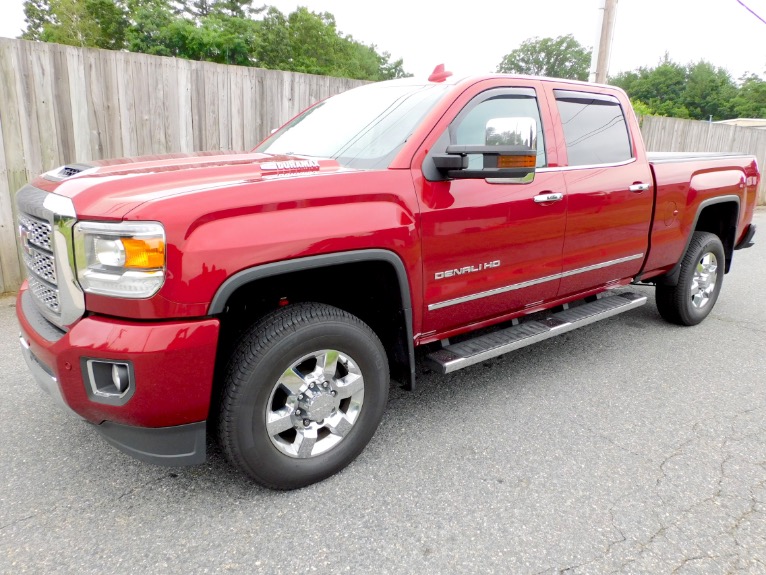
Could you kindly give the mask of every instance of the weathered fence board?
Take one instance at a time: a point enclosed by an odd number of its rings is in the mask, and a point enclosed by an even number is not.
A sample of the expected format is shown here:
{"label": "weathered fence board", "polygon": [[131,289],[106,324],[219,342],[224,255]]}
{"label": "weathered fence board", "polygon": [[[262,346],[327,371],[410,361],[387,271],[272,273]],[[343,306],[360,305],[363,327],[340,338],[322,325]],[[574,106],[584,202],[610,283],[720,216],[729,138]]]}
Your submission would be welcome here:
{"label": "weathered fence board", "polygon": [[[157,57],[148,55],[81,48],[0,38],[0,292],[15,290],[21,284],[21,267],[15,239],[14,193],[32,177],[66,163],[112,157],[219,149],[250,149],[274,129],[316,101],[360,85],[361,81]],[[766,131],[667,118],[644,117],[641,128],[649,149],[660,151],[740,151],[758,155],[760,167],[766,166]],[[766,203],[766,181],[759,191],[759,203]]]}
{"label": "weathered fence board", "polygon": [[[738,152],[755,155],[761,170],[766,169],[766,130],[675,118],[645,116],[640,119],[643,138],[648,150],[666,152]],[[762,178],[758,193],[758,201],[760,205],[766,204],[766,178]]]}

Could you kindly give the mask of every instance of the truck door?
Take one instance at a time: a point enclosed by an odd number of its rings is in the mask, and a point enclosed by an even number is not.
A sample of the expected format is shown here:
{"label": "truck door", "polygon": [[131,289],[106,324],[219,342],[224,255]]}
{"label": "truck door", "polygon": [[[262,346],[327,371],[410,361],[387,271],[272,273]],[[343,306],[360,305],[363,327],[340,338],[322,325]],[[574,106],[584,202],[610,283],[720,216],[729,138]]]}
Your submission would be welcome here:
{"label": "truck door", "polygon": [[567,226],[564,245],[562,278],[558,295],[564,297],[596,287],[601,287],[635,275],[641,269],[648,247],[648,235],[654,200],[652,176],[641,145],[631,137],[625,112],[615,96],[590,92],[552,89],[551,103],[555,100],[554,118],[558,113],[562,133],[559,137],[565,141],[567,157],[566,167],[558,168],[564,175],[568,201]]}
{"label": "truck door", "polygon": [[[514,143],[523,139],[529,147],[537,150],[537,167],[547,167],[547,146],[553,137],[542,117],[547,117],[547,107],[539,105],[535,87],[481,89],[463,108],[450,111],[454,118],[429,151],[422,165],[422,178],[416,171],[415,178],[420,197],[424,284],[423,337],[443,333],[494,318],[554,298],[558,290],[566,211],[563,174],[558,172],[540,173],[526,179],[449,179],[436,169],[432,156],[445,153],[448,145],[472,145],[485,146]],[[470,156],[469,169],[482,169],[483,156]],[[519,130],[513,126],[534,126]]]}

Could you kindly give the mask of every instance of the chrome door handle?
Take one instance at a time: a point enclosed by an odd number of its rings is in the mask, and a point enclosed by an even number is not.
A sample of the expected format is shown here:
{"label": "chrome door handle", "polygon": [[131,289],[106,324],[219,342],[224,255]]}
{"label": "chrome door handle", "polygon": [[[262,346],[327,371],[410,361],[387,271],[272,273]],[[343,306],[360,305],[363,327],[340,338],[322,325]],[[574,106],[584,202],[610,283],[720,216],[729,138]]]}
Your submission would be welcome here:
{"label": "chrome door handle", "polygon": [[629,191],[633,192],[638,193],[649,190],[651,186],[650,184],[640,183],[636,184],[634,184],[629,187]]}
{"label": "chrome door handle", "polygon": [[538,195],[534,197],[534,203],[547,203],[559,201],[563,199],[564,195],[563,193],[549,193],[545,194]]}

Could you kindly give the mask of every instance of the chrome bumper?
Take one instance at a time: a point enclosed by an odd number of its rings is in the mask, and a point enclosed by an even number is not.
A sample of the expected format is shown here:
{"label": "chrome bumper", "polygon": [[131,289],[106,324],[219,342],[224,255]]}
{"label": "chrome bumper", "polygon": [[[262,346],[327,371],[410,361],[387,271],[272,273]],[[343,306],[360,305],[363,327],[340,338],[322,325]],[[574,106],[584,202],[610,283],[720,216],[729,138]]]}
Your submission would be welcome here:
{"label": "chrome bumper", "polygon": [[56,404],[66,412],[80,419],[82,418],[73,411],[65,401],[62,395],[57,379],[32,353],[28,344],[22,335],[19,336],[22,354],[27,365],[35,380],[42,390],[52,398]]}

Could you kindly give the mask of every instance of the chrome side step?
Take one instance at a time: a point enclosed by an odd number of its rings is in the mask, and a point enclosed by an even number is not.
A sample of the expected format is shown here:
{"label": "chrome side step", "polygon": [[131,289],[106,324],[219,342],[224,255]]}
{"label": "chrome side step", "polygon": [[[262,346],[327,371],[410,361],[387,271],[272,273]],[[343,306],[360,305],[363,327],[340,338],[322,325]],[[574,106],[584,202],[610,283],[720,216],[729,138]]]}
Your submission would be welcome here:
{"label": "chrome side step", "polygon": [[445,347],[428,355],[426,359],[426,365],[438,373],[447,374],[491,358],[495,357],[630,310],[645,304],[647,300],[646,296],[633,293],[621,293],[556,313],[543,320],[526,322],[498,331]]}

